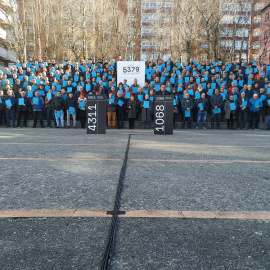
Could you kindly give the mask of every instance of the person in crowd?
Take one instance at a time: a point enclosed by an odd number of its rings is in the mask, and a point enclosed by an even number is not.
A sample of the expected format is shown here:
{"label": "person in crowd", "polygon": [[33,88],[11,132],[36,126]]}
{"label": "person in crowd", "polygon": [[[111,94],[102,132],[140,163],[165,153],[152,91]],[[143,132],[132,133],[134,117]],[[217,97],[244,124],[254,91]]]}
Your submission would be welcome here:
{"label": "person in crowd", "polygon": [[22,115],[23,117],[23,125],[25,129],[27,126],[27,122],[30,109],[31,105],[31,101],[30,98],[26,97],[26,93],[23,91],[22,90],[20,94],[21,96],[17,101],[17,127],[20,128],[20,126]]}
{"label": "person in crowd", "polygon": [[123,129],[124,127],[124,122],[126,110],[126,101],[124,97],[123,98],[120,91],[117,92],[116,103],[117,103],[116,108],[117,126],[118,129]]}
{"label": "person in crowd", "polygon": [[59,128],[60,128],[60,119],[61,121],[61,125],[63,129],[65,127],[64,120],[64,114],[65,102],[61,95],[61,92],[58,91],[57,94],[57,96],[53,98],[53,104],[52,102],[55,117],[56,121],[56,127]]}
{"label": "person in crowd", "polygon": [[109,97],[107,100],[107,111],[108,125],[108,129],[109,129],[112,127],[114,130],[116,126],[116,113],[117,103],[115,98],[114,100],[112,93],[111,94],[110,92]]}
{"label": "person in crowd", "polygon": [[81,128],[84,129],[86,125],[86,97],[84,93],[81,93],[77,101],[78,115],[79,121],[80,119]]}
{"label": "person in crowd", "polygon": [[268,94],[268,96],[265,102],[266,108],[267,124],[267,130],[270,130],[270,94]]}
{"label": "person in crowd", "polygon": [[225,113],[225,118],[227,121],[227,128],[230,129],[234,129],[234,121],[236,114],[236,110],[237,106],[236,105],[236,100],[235,102],[234,97],[231,91],[231,94],[226,102],[224,107]]}
{"label": "person in crowd", "polygon": [[67,128],[70,128],[70,117],[72,117],[73,121],[73,128],[77,128],[76,123],[76,111],[77,103],[75,98],[74,97],[72,92],[70,92],[65,102],[65,106],[67,115]]}
{"label": "person in crowd", "polygon": [[202,120],[202,129],[206,129],[206,120],[207,112],[209,108],[209,102],[207,98],[205,93],[201,93],[201,97],[202,98],[198,99],[196,106],[197,104],[198,111],[197,124],[196,129],[199,129],[201,120]]}
{"label": "person in crowd", "polygon": [[142,116],[143,128],[150,128],[150,124],[152,119],[153,107],[153,102],[149,99],[149,95],[145,95],[145,99],[141,104],[140,106],[142,110]]}
{"label": "person in crowd", "polygon": [[170,92],[166,90],[166,86],[165,85],[161,85],[160,88],[160,90],[156,92],[155,91],[155,95],[171,95],[171,93]]}
{"label": "person in crowd", "polygon": [[6,112],[5,103],[5,99],[3,91],[4,90],[0,90],[0,127],[6,127],[7,121],[6,116],[6,114],[5,110]]}
{"label": "person in crowd", "polygon": [[181,102],[182,116],[182,129],[186,128],[185,127],[185,123],[187,119],[188,124],[188,128],[190,129],[192,128],[191,123],[192,115],[193,103],[192,99],[189,94],[190,93],[186,93],[185,95],[185,99],[184,97]]}
{"label": "person in crowd", "polygon": [[10,117],[12,120],[13,127],[15,127],[15,103],[16,101],[12,90],[8,90],[7,93],[7,95],[5,99],[5,109],[7,121],[7,127],[10,127]]}
{"label": "person in crowd", "polygon": [[45,127],[50,128],[51,126],[51,121],[54,121],[54,127],[56,127],[56,123],[54,115],[53,102],[53,97],[54,99],[53,92],[50,88],[45,98],[45,106],[46,112],[47,126]]}
{"label": "person in crowd", "polygon": [[250,103],[247,97],[246,96],[245,92],[242,92],[240,98],[238,98],[236,102],[237,106],[237,129],[241,129],[246,130],[247,116],[250,104]]}
{"label": "person in crowd", "polygon": [[134,129],[134,127],[135,119],[137,118],[138,106],[137,102],[134,97],[133,95],[127,103],[127,114],[129,115],[127,115],[129,122],[129,129]]}
{"label": "person in crowd", "polygon": [[250,99],[250,108],[249,106],[250,114],[250,122],[249,129],[253,129],[254,127],[254,119],[255,121],[255,130],[257,130],[259,129],[260,115],[260,110],[262,106],[262,102],[259,98],[258,100],[258,94],[254,94],[253,96],[254,97]]}
{"label": "person in crowd", "polygon": [[43,128],[43,116],[42,112],[45,104],[43,98],[39,96],[39,93],[37,92],[35,92],[34,97],[32,100],[33,111],[34,119],[33,128],[36,128],[37,122],[39,118],[41,128]]}
{"label": "person in crowd", "polygon": [[216,87],[215,92],[211,97],[210,101],[212,110],[211,113],[212,113],[211,122],[211,128],[214,129],[214,123],[216,120],[217,124],[217,129],[220,129],[220,123],[221,111],[221,107],[223,103],[223,99],[220,93],[218,87],[217,89]]}

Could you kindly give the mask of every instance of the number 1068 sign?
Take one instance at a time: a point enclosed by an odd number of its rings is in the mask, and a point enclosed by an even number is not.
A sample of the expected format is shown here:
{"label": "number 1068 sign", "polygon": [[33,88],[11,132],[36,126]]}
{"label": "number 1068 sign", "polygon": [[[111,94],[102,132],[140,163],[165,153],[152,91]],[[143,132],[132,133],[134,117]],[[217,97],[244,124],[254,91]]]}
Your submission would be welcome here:
{"label": "number 1068 sign", "polygon": [[140,66],[126,66],[122,68],[122,70],[123,74],[139,74],[140,72]]}

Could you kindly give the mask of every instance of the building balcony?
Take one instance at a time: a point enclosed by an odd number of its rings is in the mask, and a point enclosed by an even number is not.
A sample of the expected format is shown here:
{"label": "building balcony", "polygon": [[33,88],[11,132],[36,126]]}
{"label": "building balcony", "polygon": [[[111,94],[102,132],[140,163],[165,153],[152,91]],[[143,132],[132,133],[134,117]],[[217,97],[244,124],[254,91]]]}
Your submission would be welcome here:
{"label": "building balcony", "polygon": [[5,49],[6,48],[0,47],[0,57],[4,59],[12,62],[16,62],[16,56],[13,51]]}

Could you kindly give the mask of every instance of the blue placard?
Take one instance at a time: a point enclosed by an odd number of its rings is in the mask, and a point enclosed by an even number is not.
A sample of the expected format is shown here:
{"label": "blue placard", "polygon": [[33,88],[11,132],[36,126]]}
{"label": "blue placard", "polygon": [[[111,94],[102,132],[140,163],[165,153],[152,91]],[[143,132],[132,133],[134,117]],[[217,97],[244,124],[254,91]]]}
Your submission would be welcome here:
{"label": "blue placard", "polygon": [[124,102],[122,100],[118,100],[118,103],[117,103],[120,107],[120,105],[124,105]]}
{"label": "blue placard", "polygon": [[74,114],[75,108],[73,107],[69,107],[69,114],[72,115]]}
{"label": "blue placard", "polygon": [[75,83],[74,81],[72,84],[73,87],[76,87],[77,85],[76,81]]}
{"label": "blue placard", "polygon": [[236,110],[235,105],[235,103],[230,103],[230,107],[231,111]]}
{"label": "blue placard", "polygon": [[114,103],[114,99],[109,99],[109,103]]}
{"label": "blue placard", "polygon": [[176,100],[175,98],[173,101],[173,105],[176,106],[177,105]]}
{"label": "blue placard", "polygon": [[203,104],[202,103],[198,103],[198,106],[200,110],[203,110]]}
{"label": "blue placard", "polygon": [[188,91],[189,95],[193,96],[194,94],[194,93],[193,89],[189,89]]}
{"label": "blue placard", "polygon": [[209,89],[208,91],[208,95],[211,96],[213,95],[213,89]]}
{"label": "blue placard", "polygon": [[197,92],[196,91],[195,96],[198,100],[200,98],[200,94],[201,93]]}
{"label": "blue placard", "polygon": [[204,82],[202,83],[201,84],[202,87],[205,91],[206,87],[206,83]]}
{"label": "blue placard", "polygon": [[12,104],[10,99],[9,99],[5,101],[6,106],[8,107],[12,107]]}
{"label": "blue placard", "polygon": [[143,101],[143,95],[138,95],[138,100]]}
{"label": "blue placard", "polygon": [[37,91],[41,97],[42,96],[44,95],[44,91],[40,90],[38,91]]}
{"label": "blue placard", "polygon": [[171,84],[175,84],[175,78],[170,78],[170,80]]}
{"label": "blue placard", "polygon": [[38,105],[39,103],[39,98],[38,97],[34,97],[33,99],[33,103],[34,105]]}
{"label": "blue placard", "polygon": [[53,99],[52,98],[52,94],[51,93],[47,93],[47,100]]}
{"label": "blue placard", "polygon": [[165,77],[163,75],[160,79],[160,82],[165,82]]}
{"label": "blue placard", "polygon": [[82,101],[80,102],[79,103],[79,107],[82,109],[84,109],[85,103],[86,102]]}
{"label": "blue placard", "polygon": [[125,94],[125,98],[129,99],[130,97],[130,92],[126,92]]}
{"label": "blue placard", "polygon": [[67,92],[70,93],[72,92],[72,87],[67,87]]}
{"label": "blue placard", "polygon": [[32,90],[35,91],[37,90],[37,85],[32,85]]}
{"label": "blue placard", "polygon": [[213,113],[216,114],[221,113],[221,109],[219,107],[217,110],[213,109]]}
{"label": "blue placard", "polygon": [[270,94],[270,88],[267,88],[267,93]]}
{"label": "blue placard", "polygon": [[58,96],[57,95],[58,92],[57,91],[53,91],[52,93],[54,96]]}
{"label": "blue placard", "polygon": [[223,99],[224,101],[225,99],[226,94],[224,93],[220,93]]}
{"label": "blue placard", "polygon": [[270,105],[270,99],[268,100],[267,101],[268,105]]}
{"label": "blue placard", "polygon": [[91,84],[86,84],[86,91],[91,91]]}
{"label": "blue placard", "polygon": [[20,76],[18,77],[20,81],[21,83],[24,79],[24,76]]}
{"label": "blue placard", "polygon": [[[133,87],[133,92],[136,93],[137,93],[138,87]],[[144,89],[144,91],[145,91],[145,90]]]}
{"label": "blue placard", "polygon": [[200,84],[201,80],[200,78],[197,78],[196,81],[197,84]]}
{"label": "blue placard", "polygon": [[185,77],[185,83],[186,83],[190,81],[190,77]]}
{"label": "blue placard", "polygon": [[29,98],[33,98],[33,91],[27,91],[27,95]]}
{"label": "blue placard", "polygon": [[216,88],[216,83],[211,83],[211,88],[214,89]]}
{"label": "blue placard", "polygon": [[[149,99],[152,101],[154,101],[154,96],[150,96]],[[270,101],[270,100],[269,99],[269,101]]]}
{"label": "blue placard", "polygon": [[57,91],[61,91],[61,85],[56,85],[56,89]]}
{"label": "blue placard", "polygon": [[237,100],[237,95],[233,95],[234,100]]}
{"label": "blue placard", "polygon": [[55,114],[55,118],[60,118],[61,116],[61,111],[56,111]]}
{"label": "blue placard", "polygon": [[242,101],[242,106],[245,107],[247,106],[247,101]]}
{"label": "blue placard", "polygon": [[63,88],[64,86],[65,88],[68,84],[68,81],[62,81]]}
{"label": "blue placard", "polygon": [[144,95],[148,95],[148,90],[143,90],[143,92],[146,94]]}
{"label": "blue placard", "polygon": [[3,102],[1,96],[0,99],[0,104],[4,103]]}
{"label": "blue placard", "polygon": [[266,95],[264,95],[262,94],[260,98],[261,101],[264,101],[266,99]]}
{"label": "blue placard", "polygon": [[160,85],[158,84],[156,85],[155,86],[155,91],[159,91],[160,89]]}
{"label": "blue placard", "polygon": [[65,100],[67,99],[67,95],[65,94],[61,96],[63,97],[62,98]]}
{"label": "blue placard", "polygon": [[24,98],[19,98],[18,103],[20,106],[24,104]]}
{"label": "blue placard", "polygon": [[147,108],[145,109],[149,108],[149,101],[144,101],[144,108]]}
{"label": "blue placard", "polygon": [[189,110],[185,110],[185,117],[190,117],[190,110],[188,111]]}

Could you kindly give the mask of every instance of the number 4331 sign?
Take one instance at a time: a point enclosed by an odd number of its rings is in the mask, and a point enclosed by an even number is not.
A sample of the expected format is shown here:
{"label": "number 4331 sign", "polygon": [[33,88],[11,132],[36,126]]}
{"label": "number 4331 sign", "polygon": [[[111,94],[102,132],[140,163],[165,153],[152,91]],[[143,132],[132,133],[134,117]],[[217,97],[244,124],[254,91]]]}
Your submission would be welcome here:
{"label": "number 4331 sign", "polygon": [[88,95],[87,98],[87,134],[106,134],[106,96],[94,95]]}

